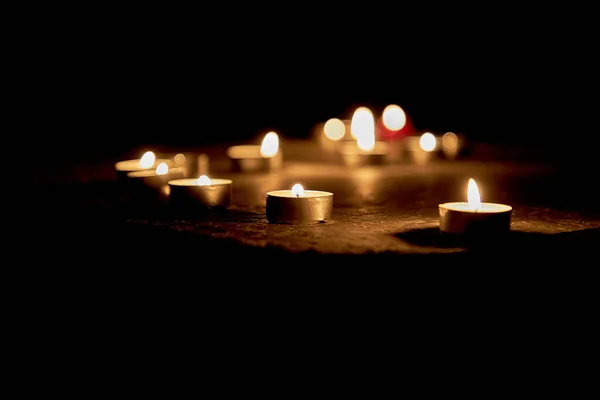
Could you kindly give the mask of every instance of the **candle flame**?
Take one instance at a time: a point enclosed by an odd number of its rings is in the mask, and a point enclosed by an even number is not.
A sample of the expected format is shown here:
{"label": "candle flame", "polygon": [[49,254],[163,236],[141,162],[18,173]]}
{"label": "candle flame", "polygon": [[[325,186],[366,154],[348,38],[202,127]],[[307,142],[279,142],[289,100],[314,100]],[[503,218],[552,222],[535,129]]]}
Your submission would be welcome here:
{"label": "candle flame", "polygon": [[469,209],[476,211],[481,208],[481,200],[479,191],[476,183],[471,177],[468,182],[467,196]]}
{"label": "candle flame", "polygon": [[299,184],[294,184],[291,190],[293,196],[299,197],[304,195],[304,190],[303,186]]}
{"label": "candle flame", "polygon": [[431,151],[435,150],[436,146],[437,146],[437,142],[436,137],[431,133],[427,132],[420,136],[419,144],[421,149],[427,152],[431,152]]}
{"label": "candle flame", "polygon": [[358,107],[354,113],[351,122],[351,135],[357,139],[357,144],[358,148],[364,151],[369,151],[373,149],[375,145],[375,124],[372,112],[366,107]]}
{"label": "candle flame", "polygon": [[197,185],[200,186],[204,186],[211,185],[212,183],[211,179],[207,176],[206,175],[202,175],[198,178],[197,183]]}
{"label": "candle flame", "polygon": [[278,135],[274,132],[268,132],[263,139],[260,150],[261,157],[269,158],[273,157],[278,154],[279,146],[279,139]]}
{"label": "candle flame", "polygon": [[406,124],[406,115],[403,109],[399,106],[394,104],[389,104],[384,110],[382,114],[382,121],[385,127],[388,129],[396,131],[402,129]]}
{"label": "candle flame", "polygon": [[344,137],[346,128],[344,122],[337,118],[331,118],[324,124],[323,129],[325,136],[329,139],[334,141],[338,141]]}
{"label": "candle flame", "polygon": [[443,135],[442,140],[442,144],[443,148],[450,150],[455,150],[458,146],[458,138],[456,134],[452,132],[447,132]]}
{"label": "candle flame", "polygon": [[151,151],[146,151],[141,158],[138,163],[140,167],[145,168],[151,168],[154,164],[156,160],[156,158],[155,154]]}
{"label": "candle flame", "polygon": [[159,175],[166,175],[168,172],[169,168],[167,164],[163,162],[162,162],[157,166],[156,170],[156,174]]}
{"label": "candle flame", "polygon": [[184,154],[180,153],[179,153],[174,156],[174,162],[178,165],[182,165],[186,163],[186,158]]}

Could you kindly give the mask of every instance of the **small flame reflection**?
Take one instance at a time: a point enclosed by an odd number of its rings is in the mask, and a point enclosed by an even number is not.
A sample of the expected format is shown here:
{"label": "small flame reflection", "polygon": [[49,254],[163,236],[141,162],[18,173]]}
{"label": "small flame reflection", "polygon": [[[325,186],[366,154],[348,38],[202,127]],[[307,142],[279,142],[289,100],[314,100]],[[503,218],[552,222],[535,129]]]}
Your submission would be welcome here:
{"label": "small flame reflection", "polygon": [[357,139],[357,145],[360,150],[369,151],[373,149],[375,145],[375,127],[374,116],[368,107],[358,107],[354,113],[351,122],[351,135]]}
{"label": "small flame reflection", "polygon": [[151,151],[146,151],[141,158],[138,163],[141,168],[151,168],[154,164],[156,160],[156,158],[155,154]]}
{"label": "small flame reflection", "polygon": [[261,144],[260,153],[262,157],[269,158],[273,157],[278,154],[279,146],[279,139],[278,135],[274,132],[268,132],[265,136]]}
{"label": "small flame reflection", "polygon": [[406,115],[403,109],[399,106],[394,104],[389,104],[384,110],[382,114],[382,119],[384,126],[388,129],[396,131],[402,129],[406,124]]}
{"label": "small flame reflection", "polygon": [[434,151],[437,145],[437,142],[436,137],[431,133],[427,132],[420,136],[419,144],[422,150],[429,152]]}
{"label": "small flame reflection", "polygon": [[293,196],[300,197],[304,195],[304,190],[303,186],[299,184],[294,184],[291,190]]}
{"label": "small flame reflection", "polygon": [[163,162],[162,162],[157,166],[156,170],[156,174],[159,175],[166,175],[168,172],[169,168],[167,164]]}
{"label": "small flame reflection", "polygon": [[207,176],[206,175],[202,175],[198,178],[197,183],[197,185],[200,186],[207,186],[212,184],[212,183],[211,179]]}
{"label": "small flame reflection", "polygon": [[324,125],[323,130],[326,137],[331,140],[336,141],[340,140],[344,137],[346,128],[344,122],[337,118],[330,118]]}
{"label": "small flame reflection", "polygon": [[468,182],[467,196],[468,204],[469,209],[476,211],[481,208],[481,200],[479,191],[476,183],[471,177]]}

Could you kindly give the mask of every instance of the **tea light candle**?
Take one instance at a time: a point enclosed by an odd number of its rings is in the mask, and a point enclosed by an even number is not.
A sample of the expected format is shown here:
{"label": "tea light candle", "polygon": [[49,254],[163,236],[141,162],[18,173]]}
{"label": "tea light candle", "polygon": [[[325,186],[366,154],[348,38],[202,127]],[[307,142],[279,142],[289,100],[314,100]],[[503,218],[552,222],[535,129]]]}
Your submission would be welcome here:
{"label": "tea light candle", "polygon": [[512,207],[508,205],[493,203],[482,203],[477,185],[473,179],[469,179],[468,186],[468,202],[455,202],[439,204],[439,218],[440,230],[442,233],[463,235],[478,240],[485,239],[491,236],[499,236],[508,233],[510,230]]}
{"label": "tea light candle", "polygon": [[375,136],[375,122],[372,112],[366,107],[360,107],[355,110],[350,125],[351,135],[357,140],[354,142],[345,142],[340,148],[339,153],[344,164],[349,166],[374,165],[385,164],[387,160],[388,146],[386,142],[376,141]]}
{"label": "tea light candle", "polygon": [[291,190],[283,190],[271,191],[266,193],[266,217],[269,223],[304,224],[314,224],[328,221],[331,217],[333,205],[333,193],[324,191],[306,190],[299,184],[295,184]]}
{"label": "tea light candle", "polygon": [[172,166],[172,161],[169,159],[157,159],[155,155],[152,151],[146,151],[140,159],[136,159],[120,161],[116,163],[114,167],[117,172],[117,177],[120,179],[127,177],[128,173],[137,171],[150,170],[154,170],[160,163],[164,163],[168,166]]}
{"label": "tea light candle", "polygon": [[415,164],[423,165],[431,161],[439,147],[438,139],[432,132],[425,132],[418,136],[409,136],[405,138],[407,146],[407,150],[410,152],[412,160]]}
{"label": "tea light candle", "polygon": [[176,205],[185,206],[199,206],[205,208],[214,208],[212,207],[226,208],[230,206],[232,180],[216,178],[209,178],[205,174],[196,179],[189,178],[185,179],[177,179],[169,181],[170,191],[170,202]]}
{"label": "tea light candle", "polygon": [[231,161],[233,170],[237,172],[242,172],[275,171],[280,169],[282,165],[282,154],[279,148],[279,136],[274,132],[269,132],[264,137],[261,145],[242,145],[232,146],[227,149],[227,156]]}
{"label": "tea light candle", "polygon": [[376,126],[376,137],[383,140],[393,140],[402,139],[414,133],[414,127],[411,120],[400,106],[395,104],[389,104],[383,111],[381,116],[378,120]]}
{"label": "tea light candle", "polygon": [[336,118],[331,118],[323,124],[318,124],[313,131],[321,150],[323,149],[324,157],[326,157],[338,150],[338,146],[343,143],[347,130],[345,122],[343,120]]}
{"label": "tea light candle", "polygon": [[131,184],[132,190],[137,191],[147,189],[154,191],[163,196],[168,196],[170,192],[168,182],[171,180],[185,177],[185,167],[177,167],[169,168],[165,162],[161,162],[154,170],[150,169],[130,172],[127,175]]}

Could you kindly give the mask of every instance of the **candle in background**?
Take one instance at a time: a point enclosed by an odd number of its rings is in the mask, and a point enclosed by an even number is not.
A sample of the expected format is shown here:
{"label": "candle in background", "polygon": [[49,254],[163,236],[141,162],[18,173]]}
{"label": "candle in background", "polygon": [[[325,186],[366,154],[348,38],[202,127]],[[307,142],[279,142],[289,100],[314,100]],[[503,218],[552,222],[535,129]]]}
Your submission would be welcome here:
{"label": "candle in background", "polygon": [[383,140],[395,140],[402,139],[409,135],[414,134],[414,128],[411,121],[402,107],[395,104],[390,104],[385,107],[380,118],[378,119],[376,127],[376,138]]}
{"label": "candle in background", "polygon": [[439,146],[436,136],[430,132],[426,132],[418,136],[411,136],[406,138],[407,149],[411,160],[416,164],[423,165],[431,161]]}
{"label": "candle in background", "polygon": [[197,176],[206,175],[210,174],[209,173],[210,159],[207,154],[201,153],[197,158],[197,166],[196,171],[194,171]]}
{"label": "candle in background", "polygon": [[388,151],[388,143],[376,140],[375,135],[375,124],[372,112],[366,107],[359,107],[354,112],[351,123],[351,134],[356,138],[356,142],[346,142],[340,147],[339,152],[343,164],[352,167],[366,165],[379,165],[387,163]]}
{"label": "candle in background", "polygon": [[171,193],[168,184],[169,180],[184,178],[185,172],[185,167],[174,167],[170,168],[165,162],[161,162],[155,169],[148,169],[130,172],[127,174],[131,194],[144,196],[148,196],[148,198],[156,198],[152,194],[158,195],[159,198],[167,196]]}
{"label": "candle in background", "polygon": [[261,145],[242,145],[232,146],[227,149],[227,155],[231,162],[232,170],[236,172],[262,172],[277,171],[281,169],[283,157],[281,149],[279,147],[279,137],[276,133],[271,131],[266,134],[263,139]]}
{"label": "candle in background", "polygon": [[169,200],[172,205],[195,209],[214,208],[229,208],[231,200],[231,192],[232,180],[217,178],[209,178],[206,174],[196,178],[177,179],[168,181],[170,189],[170,195]]}
{"label": "candle in background", "polygon": [[320,147],[324,152],[327,157],[333,155],[346,135],[346,126],[344,122],[337,118],[331,118],[323,124],[319,124],[316,128],[316,134]]}
{"label": "candle in background", "polygon": [[510,230],[512,207],[504,204],[490,203],[482,203],[478,187],[476,183],[473,179],[469,179],[467,191],[467,202],[455,202],[439,204],[439,218],[440,232],[451,235],[457,235],[462,238],[467,240],[480,242],[506,235]]}
{"label": "candle in background", "polygon": [[137,171],[148,170],[152,170],[156,168],[160,163],[164,163],[168,166],[171,166],[173,162],[169,159],[157,159],[155,153],[151,151],[146,151],[141,158],[137,159],[128,160],[122,161],[117,162],[114,167],[117,173],[117,177],[120,179],[127,178],[128,173]]}
{"label": "candle in background", "polygon": [[193,165],[190,163],[193,159],[193,155],[189,153],[187,155],[184,153],[178,153],[173,156],[173,162],[172,164],[174,167],[183,168],[185,177],[188,177],[192,171]]}
{"label": "candle in background", "polygon": [[313,190],[306,190],[299,184],[295,184],[291,190],[282,190],[270,191],[266,193],[266,217],[269,223],[298,224],[313,224],[330,221],[333,205],[333,193],[329,192]]}
{"label": "candle in background", "polygon": [[446,132],[442,137],[442,150],[445,158],[450,160],[454,160],[458,156],[461,146],[460,140],[456,134],[452,132]]}
{"label": "candle in background", "polygon": [[414,133],[414,129],[404,110],[399,106],[395,104],[389,104],[383,111],[381,117],[377,120],[376,129],[376,138],[388,142],[389,151],[388,158],[390,162],[397,162],[402,160],[404,140],[407,136]]}

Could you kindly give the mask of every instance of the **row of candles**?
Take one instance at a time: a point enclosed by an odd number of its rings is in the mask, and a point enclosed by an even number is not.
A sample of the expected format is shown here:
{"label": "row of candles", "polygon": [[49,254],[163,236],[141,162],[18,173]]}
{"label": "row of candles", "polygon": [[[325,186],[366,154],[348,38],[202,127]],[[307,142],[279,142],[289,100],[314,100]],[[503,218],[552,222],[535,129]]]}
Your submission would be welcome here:
{"label": "row of candles", "polygon": [[[139,159],[116,162],[115,168],[120,178],[129,181],[139,182],[142,186],[150,188],[168,196],[171,204],[201,209],[228,209],[231,203],[231,179],[211,178],[204,174],[196,178],[188,178],[185,157],[181,153],[172,158],[158,158],[149,150]],[[439,204],[440,231],[444,233],[476,236],[483,232],[487,234],[505,233],[510,230],[512,207],[508,205],[482,202],[475,180],[469,179],[467,191],[467,202],[454,202]],[[300,184],[295,184],[291,189],[274,190],[265,193],[267,221],[271,223],[302,224],[312,224],[330,221],[333,208],[333,192],[304,189]],[[385,154],[387,143],[375,140],[374,120],[370,111],[363,106],[356,110],[350,123],[350,138],[346,134],[346,123],[338,119],[330,119],[323,127],[324,136],[334,143],[341,143],[341,154],[363,158],[359,164],[371,163],[371,160]],[[268,132],[260,145],[240,145],[230,147],[226,152],[237,171],[278,170],[282,163],[282,155],[279,149],[279,136],[274,132]],[[391,111],[387,115],[384,111],[383,126],[390,131],[403,126],[404,114],[398,114],[399,106],[385,108]],[[422,151],[432,151],[435,147],[436,139],[432,133],[424,133],[419,140]],[[204,160],[198,158],[199,165]]]}
{"label": "row of candles", "polygon": [[358,107],[354,112],[350,120],[344,120],[337,118],[332,118],[316,128],[315,133],[323,150],[329,155],[338,155],[344,164],[350,166],[392,163],[401,158],[401,152],[408,154],[414,163],[423,164],[430,160],[434,152],[441,150],[447,159],[456,159],[461,147],[461,140],[454,132],[446,132],[440,139],[430,132],[425,132],[419,135],[414,135],[414,129],[403,109],[399,105],[391,104],[384,109],[381,116],[376,123],[372,111],[366,107]]}

